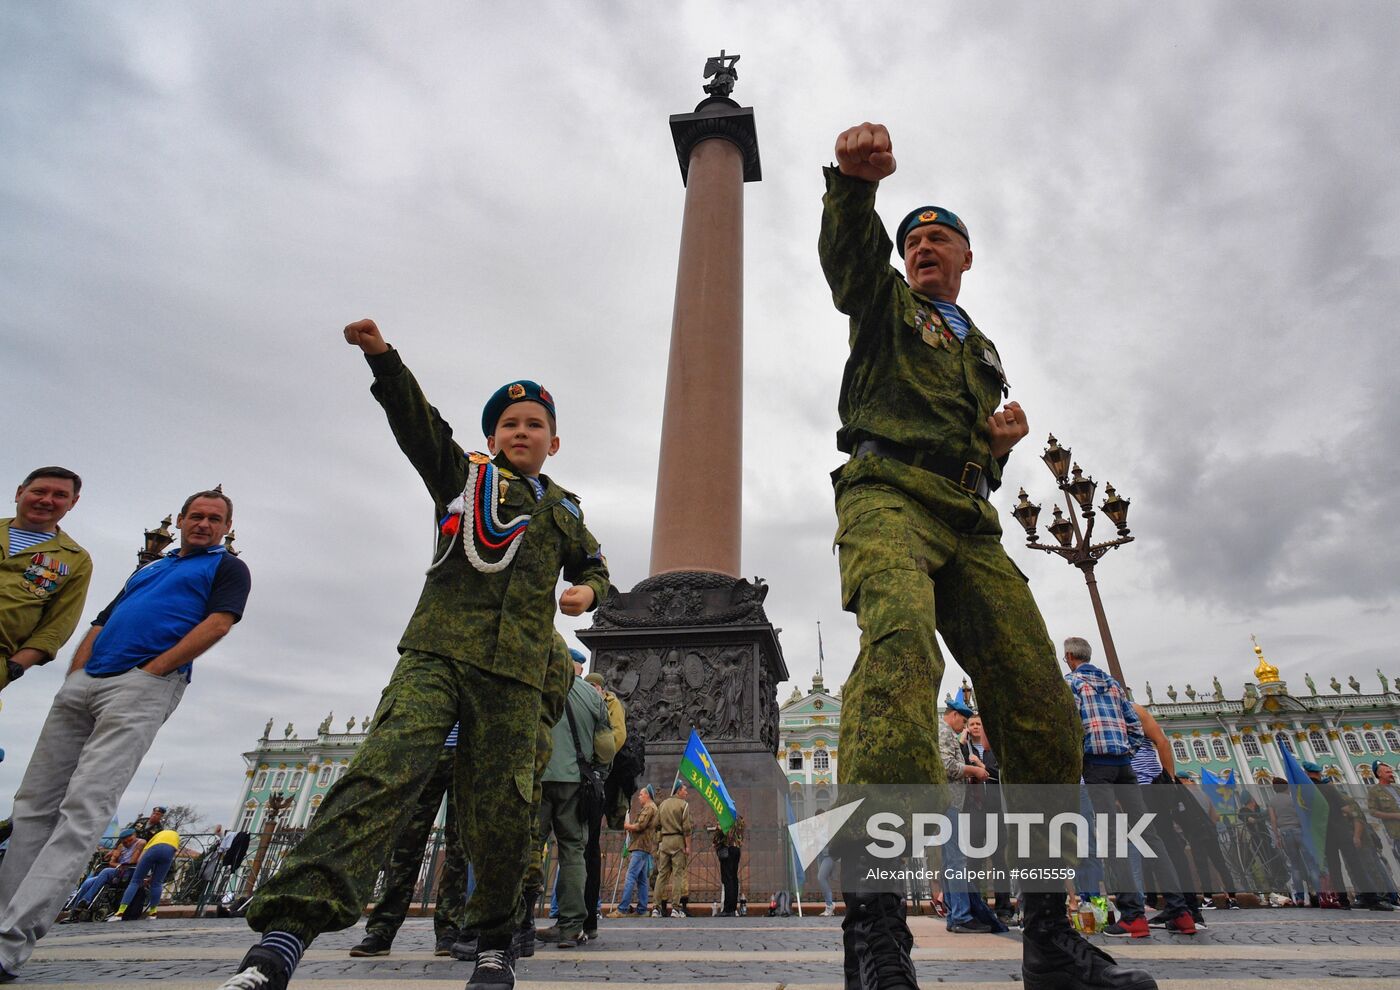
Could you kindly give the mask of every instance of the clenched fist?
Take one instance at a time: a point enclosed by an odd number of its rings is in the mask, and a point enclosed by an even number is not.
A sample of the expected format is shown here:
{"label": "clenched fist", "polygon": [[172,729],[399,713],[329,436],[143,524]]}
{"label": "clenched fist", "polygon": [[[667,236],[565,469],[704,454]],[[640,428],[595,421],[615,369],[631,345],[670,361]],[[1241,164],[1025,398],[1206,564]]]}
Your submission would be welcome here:
{"label": "clenched fist", "polygon": [[835,156],[840,172],[849,177],[871,182],[877,182],[895,172],[896,166],[889,134],[884,125],[866,122],[841,132],[836,141]]}
{"label": "clenched fist", "polygon": [[990,434],[990,450],[994,459],[998,459],[1010,452],[1016,443],[1027,435],[1029,431],[1028,422],[1025,414],[1018,402],[1013,401],[1006,404],[1001,411],[995,412],[988,418],[987,423]]}
{"label": "clenched fist", "polygon": [[594,601],[595,595],[592,589],[585,585],[573,585],[563,591],[559,599],[559,610],[567,615],[574,616],[581,615],[589,609]]}
{"label": "clenched fist", "polygon": [[347,343],[357,346],[367,355],[378,355],[387,351],[390,347],[383,339],[377,326],[373,320],[366,318],[350,324],[344,328],[344,336]]}

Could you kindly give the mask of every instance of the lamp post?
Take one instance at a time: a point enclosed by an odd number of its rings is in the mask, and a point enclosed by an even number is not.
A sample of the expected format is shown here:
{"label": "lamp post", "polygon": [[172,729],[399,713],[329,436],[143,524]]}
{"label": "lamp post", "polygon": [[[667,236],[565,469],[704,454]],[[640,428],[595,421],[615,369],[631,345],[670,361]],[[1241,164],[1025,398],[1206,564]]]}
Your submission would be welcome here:
{"label": "lamp post", "polygon": [[[1118,539],[1094,544],[1092,538],[1096,515],[1092,502],[1097,486],[1091,477],[1085,476],[1076,462],[1071,468],[1071,449],[1060,446],[1052,433],[1042,457],[1065,496],[1068,518],[1057,505],[1047,529],[1056,541],[1055,545],[1038,543],[1036,527],[1041,506],[1030,503],[1023,487],[1019,493],[1020,502],[1010,511],[1026,532],[1028,547],[1058,555],[1082,571],[1086,582],[1111,674],[1123,687],[1127,686],[1116,652],[1094,576],[1094,568],[1098,560],[1111,549],[1133,541],[1126,523],[1130,500],[1121,497],[1109,483],[1105,485],[1105,499],[1099,508],[1117,528]],[[1082,531],[1076,508],[1084,521]]]}
{"label": "lamp post", "polygon": [[138,568],[148,565],[161,557],[163,553],[175,539],[169,528],[172,521],[171,515],[167,515],[156,530],[145,530],[144,535],[144,547],[138,551]]}

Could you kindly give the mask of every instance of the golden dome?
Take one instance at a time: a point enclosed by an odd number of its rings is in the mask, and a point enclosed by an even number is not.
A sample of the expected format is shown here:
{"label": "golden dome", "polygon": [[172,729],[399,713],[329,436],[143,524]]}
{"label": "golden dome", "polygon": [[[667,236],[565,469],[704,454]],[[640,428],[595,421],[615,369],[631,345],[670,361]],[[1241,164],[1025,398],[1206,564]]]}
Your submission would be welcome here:
{"label": "golden dome", "polygon": [[1254,644],[1253,649],[1259,660],[1254,672],[1255,679],[1261,684],[1280,682],[1279,669],[1269,663],[1264,659],[1263,652],[1255,637],[1251,634],[1251,639]]}

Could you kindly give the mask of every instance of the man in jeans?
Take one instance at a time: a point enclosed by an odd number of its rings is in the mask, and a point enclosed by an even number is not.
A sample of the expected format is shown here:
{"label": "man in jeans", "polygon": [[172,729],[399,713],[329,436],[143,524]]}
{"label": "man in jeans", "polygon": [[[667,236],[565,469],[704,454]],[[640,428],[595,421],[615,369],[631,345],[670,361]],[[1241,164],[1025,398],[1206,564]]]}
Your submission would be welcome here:
{"label": "man in jeans", "polygon": [[203,491],[188,497],[179,515],[180,547],[134,573],[114,601],[100,613],[74,655],[66,680],[58,691],[14,801],[14,834],[0,870],[0,983],[12,980],[52,923],[161,726],[177,707],[189,680],[193,661],[220,640],[242,616],[251,583],[247,566],[221,545],[232,523],[232,502],[219,491]]}
{"label": "man in jeans", "polygon": [[608,914],[608,918],[619,918],[632,912],[632,898],[635,890],[637,900],[636,915],[644,918],[648,913],[649,890],[649,876],[657,843],[657,807],[654,800],[654,787],[649,784],[639,790],[640,811],[635,821],[625,823],[624,828],[627,833],[630,852],[627,874],[620,901],[615,910]]}
{"label": "man in jeans", "polygon": [[[578,753],[588,762],[609,762],[615,754],[614,739],[604,698],[595,685],[577,677],[570,687],[564,715],[552,730],[552,753],[542,778],[542,799],[540,809],[540,835],[545,838],[553,831],[559,866],[557,883],[560,909],[557,925],[537,932],[537,940],[567,948],[586,943],[584,928],[591,910],[585,903],[587,824],[583,786]],[[601,816],[602,808],[596,808],[588,815]]]}
{"label": "man in jeans", "polygon": [[[1107,814],[1111,824],[1121,807],[1131,825],[1148,813],[1132,763],[1133,753],[1146,744],[1142,723],[1119,682],[1090,663],[1091,649],[1086,640],[1073,636],[1064,642],[1065,661],[1071,670],[1066,676],[1077,705],[1084,730],[1083,779],[1097,814]],[[1155,825],[1149,825],[1140,833],[1158,854],[1156,873],[1166,901],[1161,924],[1170,933],[1195,935],[1196,929],[1188,906],[1179,892],[1181,888],[1173,863],[1165,856]],[[1103,930],[1106,936],[1143,938],[1151,935],[1140,892],[1134,888],[1127,862],[1112,860],[1109,875],[1118,878],[1116,901],[1120,919]],[[1117,839],[1111,828],[1107,848],[1113,849]]]}

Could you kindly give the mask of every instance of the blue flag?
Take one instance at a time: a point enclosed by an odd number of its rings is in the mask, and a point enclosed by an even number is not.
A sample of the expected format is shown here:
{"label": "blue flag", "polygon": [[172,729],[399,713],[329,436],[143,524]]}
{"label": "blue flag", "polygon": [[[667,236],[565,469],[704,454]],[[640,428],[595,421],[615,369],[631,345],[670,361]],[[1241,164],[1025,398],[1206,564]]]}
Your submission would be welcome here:
{"label": "blue flag", "polygon": [[1238,796],[1233,768],[1226,771],[1224,777],[1218,777],[1203,767],[1201,773],[1201,788],[1209,797],[1218,814],[1222,817],[1234,817],[1238,815]]}
{"label": "blue flag", "polygon": [[728,834],[738,816],[737,810],[709,753],[695,729],[692,729],[687,746],[680,763],[679,776],[707,802],[715,816],[722,830]]}
{"label": "blue flag", "polygon": [[1303,838],[1312,854],[1314,864],[1322,864],[1325,838],[1330,809],[1328,802],[1317,786],[1306,773],[1290,751],[1280,741],[1279,746],[1291,796],[1298,810],[1302,825]]}

